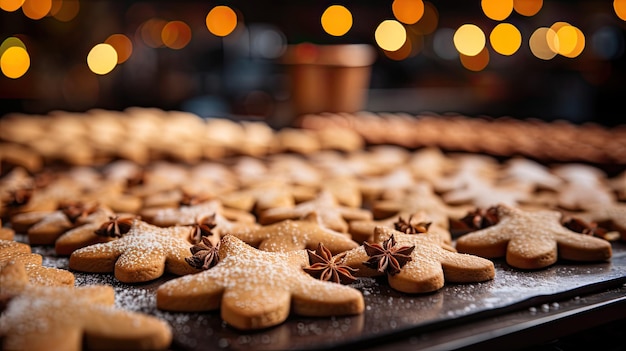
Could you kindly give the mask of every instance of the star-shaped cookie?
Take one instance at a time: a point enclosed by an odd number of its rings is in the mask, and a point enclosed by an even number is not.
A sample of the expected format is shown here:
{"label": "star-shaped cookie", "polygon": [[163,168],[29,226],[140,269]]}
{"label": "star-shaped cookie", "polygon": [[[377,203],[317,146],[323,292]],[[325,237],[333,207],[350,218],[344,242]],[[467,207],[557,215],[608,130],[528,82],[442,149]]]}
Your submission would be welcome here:
{"label": "star-shaped cookie", "polygon": [[247,230],[232,230],[228,233],[232,234],[250,245],[265,251],[280,252],[299,250],[306,249],[313,250],[321,243],[334,254],[349,250],[358,246],[358,243],[351,239],[349,234],[338,232],[323,226],[318,223],[316,214],[314,213],[301,220],[285,220],[255,229]]}
{"label": "star-shaped cookie", "polygon": [[162,276],[165,271],[178,275],[194,273],[198,271],[186,264],[185,257],[191,256],[190,251],[192,245],[188,240],[190,228],[186,226],[176,226],[163,228],[151,225],[136,218],[129,232],[118,239],[104,243],[99,243],[84,247],[73,252],[69,259],[69,268],[78,271],[96,273],[105,273],[114,272],[115,277],[121,282],[132,283],[151,281]]}
{"label": "star-shaped cookie", "polygon": [[612,254],[611,244],[607,241],[602,239],[577,233],[566,228],[560,222],[562,214],[557,211],[548,210],[534,211],[527,211],[501,204],[496,207],[498,223],[490,227],[466,234],[457,239],[456,246],[458,251],[477,255],[482,257],[491,258],[506,257],[506,261],[510,266],[520,269],[541,269],[556,263],[558,259],[562,259],[580,262],[590,262],[605,261],[611,258]]}
{"label": "star-shaped cookie", "polygon": [[585,211],[576,213],[575,216],[588,222],[605,223],[609,223],[609,228],[616,230],[620,233],[621,240],[626,241],[626,204],[619,202],[610,202],[612,203],[600,204],[594,206]]}
{"label": "star-shaped cookie", "polygon": [[59,350],[78,351],[84,349],[104,349],[165,350],[170,346],[172,339],[171,329],[166,322],[152,316],[115,308],[115,291],[111,286],[95,285],[74,288],[74,286],[42,286],[30,284],[23,264],[16,262],[0,268],[1,302],[6,302],[5,308],[0,316],[0,332],[1,348],[7,350]]}
{"label": "star-shaped cookie", "polygon": [[372,213],[368,210],[343,206],[339,205],[335,198],[330,192],[322,190],[315,199],[297,204],[293,207],[281,207],[273,208],[263,211],[259,216],[259,222],[264,225],[275,223],[287,219],[301,219],[314,212],[318,215],[319,222],[326,227],[339,232],[347,232],[349,227],[348,222],[354,220],[367,220],[372,218]]}
{"label": "star-shaped cookie", "polygon": [[380,226],[375,228],[374,243],[381,243],[393,236],[398,247],[408,247],[415,246],[410,255],[411,260],[407,262],[397,275],[379,271],[365,265],[369,257],[364,245],[346,252],[345,258],[341,263],[358,269],[354,276],[381,276],[386,275],[390,286],[396,290],[407,293],[424,293],[436,291],[443,287],[445,282],[456,283],[473,283],[491,280],[495,277],[495,271],[494,264],[490,260],[473,255],[458,253],[449,249],[439,235],[433,233],[415,234],[405,234],[391,228]]}
{"label": "star-shaped cookie", "polygon": [[[75,280],[74,274],[66,270],[53,267],[49,267],[43,266],[43,257],[39,254],[32,253],[31,248],[28,244],[17,242],[10,240],[0,240],[0,269],[5,266],[13,262],[19,262],[23,264],[30,283],[35,284],[49,286],[56,286],[60,285],[67,286],[74,286]],[[2,290],[0,287],[0,296]]]}
{"label": "star-shaped cookie", "polygon": [[[429,217],[434,225],[441,228],[449,229],[449,218],[453,218],[462,217],[468,210],[469,206],[452,206],[445,203],[434,191],[433,187],[429,183],[423,182],[418,182],[410,188],[399,194],[391,193],[384,196],[381,200],[377,201],[372,204],[372,211],[375,218],[382,219],[397,215],[402,215],[406,217],[416,213],[423,212]],[[445,239],[450,242],[451,238]]]}
{"label": "star-shaped cookie", "polygon": [[226,235],[221,240],[219,250],[220,262],[215,266],[202,272],[173,279],[160,286],[157,290],[157,307],[162,310],[177,311],[201,311],[220,310],[222,319],[236,329],[245,330],[261,329],[276,326],[286,320],[290,313],[306,316],[332,316],[361,314],[364,310],[364,300],[360,291],[348,286],[315,279],[301,268],[309,263],[307,250],[292,251],[284,253],[267,252],[254,248],[232,235]]}

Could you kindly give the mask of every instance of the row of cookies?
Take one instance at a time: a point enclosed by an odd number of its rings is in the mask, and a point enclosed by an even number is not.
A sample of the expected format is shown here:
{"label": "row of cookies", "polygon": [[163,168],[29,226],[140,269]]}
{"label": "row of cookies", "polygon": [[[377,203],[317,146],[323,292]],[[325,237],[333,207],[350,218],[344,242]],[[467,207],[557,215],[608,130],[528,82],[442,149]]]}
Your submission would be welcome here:
{"label": "row of cookies", "polygon": [[130,107],[122,111],[96,109],[83,112],[54,111],[44,115],[36,115],[16,113],[3,116],[0,120],[0,161],[5,164],[21,166],[31,171],[39,171],[46,165],[57,163],[88,166],[106,163],[114,159],[126,159],[141,164],[163,159],[192,163],[205,159],[216,159],[232,155],[264,156],[268,154],[286,152],[309,153],[325,149],[349,151],[359,149],[364,145],[363,140],[357,133],[346,130],[334,130],[316,131],[293,128],[273,129],[262,120],[234,120],[223,118],[202,118],[192,113],[177,111],[167,111],[155,108]]}
{"label": "row of cookies", "polygon": [[422,113],[418,115],[412,115],[405,113],[374,113],[365,111],[356,113],[327,113],[302,115],[297,122],[298,127],[310,130],[343,129],[354,131],[364,138],[365,142],[372,145],[387,144],[399,145],[413,149],[423,147],[435,146],[446,150],[472,152],[500,156],[521,155],[544,161],[586,162],[601,164],[626,164],[626,129],[623,125],[609,128],[595,123],[576,124],[567,120],[548,121],[536,118],[519,119],[505,116],[499,117],[484,116],[470,117],[456,113]]}

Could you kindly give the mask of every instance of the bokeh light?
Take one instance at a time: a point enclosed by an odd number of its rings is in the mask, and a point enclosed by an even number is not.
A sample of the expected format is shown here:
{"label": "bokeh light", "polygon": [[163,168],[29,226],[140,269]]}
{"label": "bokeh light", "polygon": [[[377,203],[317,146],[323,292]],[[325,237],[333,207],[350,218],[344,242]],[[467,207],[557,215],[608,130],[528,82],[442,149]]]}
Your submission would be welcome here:
{"label": "bokeh light", "polygon": [[192,34],[190,27],[186,23],[182,21],[171,21],[166,23],[162,30],[161,34],[161,38],[164,45],[172,49],[181,49],[185,47],[190,42]]}
{"label": "bokeh light", "polygon": [[113,34],[107,38],[104,42],[105,43],[110,45],[114,48],[117,53],[118,58],[116,63],[120,64],[124,62],[129,59],[132,54],[133,49],[133,45],[130,39],[126,35],[122,34]]}
{"label": "bokeh light", "polygon": [[138,29],[142,40],[147,46],[154,48],[159,48],[164,46],[161,34],[164,28],[167,23],[165,20],[157,18],[151,18],[143,23]]}
{"label": "bokeh light", "polygon": [[489,38],[491,46],[497,53],[509,56],[514,54],[520,48],[522,39],[520,31],[513,25],[509,23],[499,23],[492,31]]}
{"label": "bokeh light", "polygon": [[385,20],[379,24],[375,31],[375,40],[378,46],[382,49],[388,51],[395,51],[400,49],[404,44],[407,39],[406,29],[404,27],[401,23],[395,20]]}
{"label": "bokeh light", "polygon": [[534,56],[540,59],[545,60],[550,60],[556,56],[556,51],[550,46],[554,46],[554,39],[556,35],[552,29],[547,27],[540,27],[535,30],[532,34],[529,40],[529,46],[531,51]]}
{"label": "bokeh light", "polygon": [[497,21],[501,21],[505,19],[512,13],[513,9],[513,0],[481,0],[481,7],[484,14],[489,18]]}
{"label": "bokeh light", "polygon": [[613,26],[603,26],[592,34],[590,43],[591,49],[595,55],[604,60],[611,60],[619,58],[624,54],[625,44],[625,40],[620,28]]}
{"label": "bokeh light", "polygon": [[613,7],[616,14],[620,19],[626,21],[626,0],[614,0],[613,3]]}
{"label": "bokeh light", "polygon": [[233,32],[237,25],[237,16],[234,10],[227,6],[222,5],[216,6],[207,14],[206,19],[206,25],[209,32],[217,36],[223,37],[228,35]]}
{"label": "bokeh light", "polygon": [[482,47],[484,48],[477,54],[472,56],[461,54],[459,56],[461,63],[466,69],[477,72],[485,69],[489,63],[490,59],[489,52],[486,47]]}
{"label": "bokeh light", "polygon": [[13,12],[19,9],[23,4],[25,0],[0,0],[0,9],[1,9],[8,12]]}
{"label": "bokeh light", "polygon": [[62,22],[68,22],[75,18],[78,14],[80,9],[80,4],[78,0],[53,0],[51,9],[49,15]]}
{"label": "bokeh light", "polygon": [[543,0],[513,0],[513,8],[518,14],[529,17],[536,15],[540,11],[543,6]]}
{"label": "bokeh light", "polygon": [[405,59],[409,57],[413,51],[413,47],[412,42],[411,40],[405,40],[405,43],[398,50],[394,51],[387,51],[383,50],[383,53],[389,58],[396,61],[400,61]]}
{"label": "bokeh light", "polygon": [[425,8],[424,2],[421,0],[394,0],[392,4],[392,10],[395,18],[399,21],[406,24],[413,24],[417,22],[421,19],[424,14]]}
{"label": "bokeh light", "polygon": [[28,70],[30,66],[30,57],[26,49],[20,46],[11,46],[2,52],[0,59],[0,68],[2,72],[5,76],[9,78],[16,79],[22,77]]}
{"label": "bokeh light", "polygon": [[31,19],[36,20],[40,19],[46,16],[50,11],[52,7],[52,0],[25,0],[21,8],[25,16]]}
{"label": "bokeh light", "polygon": [[4,40],[0,46],[0,55],[2,55],[6,49],[7,49],[14,46],[20,47],[26,50],[26,47],[23,41],[17,37],[8,37],[8,38]]}
{"label": "bokeh light", "polygon": [[93,72],[100,75],[104,75],[107,74],[113,70],[117,64],[118,60],[117,53],[115,49],[111,45],[104,43],[98,44],[91,49],[87,57],[87,62],[90,69]]}
{"label": "bokeh light", "polygon": [[254,55],[268,59],[275,59],[281,56],[285,53],[287,46],[287,39],[284,33],[276,28],[266,25],[258,25],[258,24],[253,27],[256,30],[251,30],[251,50]]}
{"label": "bokeh light", "polygon": [[348,32],[351,28],[353,24],[353,18],[351,13],[346,7],[339,5],[332,5],[326,9],[323,13],[321,17],[321,25],[325,32],[333,36],[342,36]]}
{"label": "bokeh light", "polygon": [[457,58],[459,54],[454,45],[453,41],[455,30],[451,28],[440,28],[435,31],[433,38],[433,50],[437,56],[443,59],[448,60],[452,60]]}
{"label": "bokeh light", "polygon": [[457,29],[453,37],[454,44],[459,53],[469,56],[473,56],[478,55],[482,51],[486,44],[486,38],[484,32],[477,26],[473,24],[464,24]]}
{"label": "bokeh light", "polygon": [[424,6],[423,14],[419,20],[414,24],[410,26],[411,30],[423,35],[431,34],[436,31],[439,23],[439,14],[437,9],[432,3],[428,2],[423,2]]}
{"label": "bokeh light", "polygon": [[559,28],[556,32],[556,37],[558,38],[559,46],[558,54],[566,57],[573,58],[579,56],[582,52],[585,46],[585,39],[584,35],[580,29],[571,25],[566,25]]}

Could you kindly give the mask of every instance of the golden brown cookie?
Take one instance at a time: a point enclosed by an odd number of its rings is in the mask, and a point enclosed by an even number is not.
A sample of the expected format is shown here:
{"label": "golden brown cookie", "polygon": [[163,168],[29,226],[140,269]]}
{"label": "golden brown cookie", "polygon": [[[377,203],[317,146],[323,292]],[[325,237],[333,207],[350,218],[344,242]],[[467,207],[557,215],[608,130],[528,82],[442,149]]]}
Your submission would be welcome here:
{"label": "golden brown cookie", "polygon": [[178,275],[188,274],[198,272],[185,262],[185,257],[191,256],[189,251],[192,245],[188,240],[190,227],[178,226],[163,228],[151,225],[140,220],[136,219],[128,232],[119,239],[107,242],[90,245],[72,252],[69,261],[69,268],[76,271],[96,273],[107,273],[114,272],[115,277],[121,282],[132,283],[151,281],[162,276],[165,271]]}
{"label": "golden brown cookie", "polygon": [[297,204],[293,207],[281,207],[273,208],[263,211],[259,217],[259,223],[265,225],[274,223],[288,219],[301,219],[312,213],[316,213],[318,217],[319,222],[326,227],[339,232],[347,232],[349,227],[348,223],[353,220],[367,220],[372,218],[372,213],[368,210],[343,206],[339,205],[333,195],[329,192],[325,191],[321,191],[315,199]]}
{"label": "golden brown cookie", "polygon": [[92,218],[89,222],[69,230],[59,236],[54,244],[56,254],[62,256],[68,256],[74,251],[80,248],[92,245],[98,243],[102,243],[110,241],[120,237],[129,231],[136,216],[131,214],[119,214],[108,213],[106,217],[104,216]]}
{"label": "golden brown cookie", "polygon": [[[440,236],[432,233],[414,234],[405,234],[392,228],[382,227],[376,227],[372,244],[367,243],[347,252],[345,257],[341,263],[357,269],[355,276],[387,276],[389,284],[393,289],[407,293],[425,293],[435,291],[443,287],[446,282],[453,283],[473,283],[491,280],[495,277],[495,269],[492,261],[477,256],[459,253],[444,243]],[[371,253],[368,246],[375,246],[376,254]]]}
{"label": "golden brown cookie", "polygon": [[231,235],[227,235],[222,238],[219,248],[219,262],[213,267],[200,273],[176,278],[161,285],[157,291],[157,307],[162,310],[175,311],[210,311],[219,309],[223,320],[236,329],[249,330],[266,328],[278,325],[285,321],[290,314],[318,317],[361,314],[364,310],[364,301],[361,292],[351,287],[315,279],[301,268],[309,263],[306,250],[277,253],[258,250]]}
{"label": "golden brown cookie", "polygon": [[2,286],[2,296],[7,302],[0,319],[0,338],[3,350],[74,350],[78,351],[84,349],[149,350],[166,349],[171,345],[172,333],[168,324],[158,318],[135,312],[115,308],[115,293],[113,287],[102,285],[96,285],[81,287],[45,287],[29,284],[25,268],[17,262],[0,269],[0,286]]}
{"label": "golden brown cookie", "polygon": [[602,204],[598,204],[585,211],[576,213],[575,216],[587,222],[599,223],[611,230],[617,230],[620,234],[621,240],[626,241],[626,204],[619,202],[611,202],[613,203]]}
{"label": "golden brown cookie", "polygon": [[506,261],[510,266],[520,269],[541,269],[554,264],[560,259],[582,262],[596,262],[609,260],[612,255],[611,245],[608,241],[594,237],[577,233],[565,228],[560,221],[562,216],[560,212],[548,210],[540,211],[527,211],[504,205],[496,206],[498,223],[489,227],[463,235],[456,240],[456,247],[459,252],[469,253],[487,258],[495,258],[506,257]]}
{"label": "golden brown cookie", "polygon": [[2,221],[0,218],[0,240],[12,240],[14,239],[15,231],[11,228],[5,227],[2,225]]}
{"label": "golden brown cookie", "polygon": [[359,244],[352,240],[349,234],[337,232],[318,223],[315,213],[313,213],[306,218],[301,220],[285,220],[268,225],[262,226],[256,229],[246,230],[232,230],[228,232],[250,245],[265,251],[277,252],[281,252],[306,249],[315,249],[319,243],[323,243],[326,248],[335,254],[357,247]]}
{"label": "golden brown cookie", "polygon": [[48,267],[42,266],[43,260],[43,256],[31,252],[30,246],[26,244],[13,241],[0,240],[0,268],[12,262],[19,262],[24,264],[29,282],[33,284],[52,286],[64,285],[65,286],[74,286],[75,278],[73,274],[69,271],[52,267]]}

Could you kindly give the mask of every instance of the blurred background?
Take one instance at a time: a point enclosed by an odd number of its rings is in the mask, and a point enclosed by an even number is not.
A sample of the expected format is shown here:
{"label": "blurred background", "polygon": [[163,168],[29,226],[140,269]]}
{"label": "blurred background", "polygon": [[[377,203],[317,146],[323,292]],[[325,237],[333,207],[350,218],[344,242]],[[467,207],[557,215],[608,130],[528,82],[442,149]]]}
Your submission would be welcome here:
{"label": "blurred background", "polygon": [[57,110],[82,112],[94,108],[121,110],[134,105],[188,111],[204,117],[255,118],[279,127],[291,124],[296,115],[309,112],[352,112],[357,111],[422,113],[428,112],[544,119],[549,120],[566,119],[576,123],[593,122],[610,125],[626,123],[620,110],[626,98],[624,45],[626,24],[626,0],[557,1],[553,0],[356,0],[352,1],[286,0],[260,1],[0,0],[0,116],[15,112],[42,114]]}

